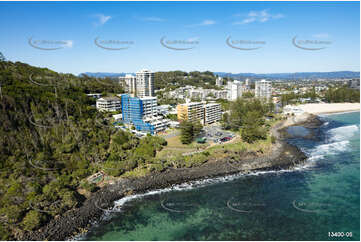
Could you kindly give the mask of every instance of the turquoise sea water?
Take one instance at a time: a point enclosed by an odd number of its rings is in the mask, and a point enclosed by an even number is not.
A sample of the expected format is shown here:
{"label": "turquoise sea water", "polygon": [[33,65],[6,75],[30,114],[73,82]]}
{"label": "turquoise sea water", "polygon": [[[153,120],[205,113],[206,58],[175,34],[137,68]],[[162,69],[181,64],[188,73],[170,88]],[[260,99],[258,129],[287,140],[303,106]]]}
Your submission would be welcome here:
{"label": "turquoise sea water", "polygon": [[[238,175],[179,186],[170,191],[154,192],[144,196],[136,196],[132,199],[126,198],[117,203],[122,205],[120,210],[115,210],[104,220],[92,228],[90,232],[81,239],[90,240],[360,240],[360,234],[360,128],[360,112],[332,115],[321,117],[326,121],[321,128],[320,140],[314,141],[298,138],[289,141],[302,149],[309,157],[307,164],[292,171],[261,172],[245,176]],[[338,237],[330,237],[328,232],[341,232]]]}

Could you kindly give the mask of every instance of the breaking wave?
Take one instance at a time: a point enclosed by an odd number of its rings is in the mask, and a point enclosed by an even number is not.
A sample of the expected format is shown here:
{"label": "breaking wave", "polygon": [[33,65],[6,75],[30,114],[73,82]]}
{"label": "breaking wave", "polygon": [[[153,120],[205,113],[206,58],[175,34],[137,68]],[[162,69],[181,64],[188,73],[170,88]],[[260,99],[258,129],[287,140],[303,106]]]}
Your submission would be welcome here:
{"label": "breaking wave", "polygon": [[359,130],[359,127],[356,125],[348,125],[350,126],[346,126],[335,128],[332,129],[327,132],[330,137],[329,139],[332,141],[341,141],[348,140],[354,136]]}
{"label": "breaking wave", "polygon": [[350,126],[345,126],[334,128],[329,130],[325,132],[326,138],[326,142],[318,145],[312,149],[307,152],[309,155],[309,161],[313,161],[318,160],[323,158],[327,155],[333,155],[349,150],[350,139],[354,136],[359,132],[359,127],[356,125],[348,125]]}

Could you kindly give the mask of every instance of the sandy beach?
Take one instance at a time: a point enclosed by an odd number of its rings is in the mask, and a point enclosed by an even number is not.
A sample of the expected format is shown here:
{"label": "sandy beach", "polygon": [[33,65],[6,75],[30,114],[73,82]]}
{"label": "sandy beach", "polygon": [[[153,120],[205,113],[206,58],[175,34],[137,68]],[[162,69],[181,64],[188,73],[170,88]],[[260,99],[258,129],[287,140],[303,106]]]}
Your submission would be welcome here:
{"label": "sandy beach", "polygon": [[304,104],[297,106],[299,108],[306,112],[317,115],[318,114],[338,113],[339,112],[360,111],[360,103],[322,103],[320,104],[316,103],[314,104]]}

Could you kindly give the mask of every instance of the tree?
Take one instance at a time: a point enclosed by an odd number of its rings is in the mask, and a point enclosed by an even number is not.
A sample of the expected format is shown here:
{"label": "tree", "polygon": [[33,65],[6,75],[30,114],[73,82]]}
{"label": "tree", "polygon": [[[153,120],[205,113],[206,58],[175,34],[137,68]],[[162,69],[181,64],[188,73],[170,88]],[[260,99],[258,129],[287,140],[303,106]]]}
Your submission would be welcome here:
{"label": "tree", "polygon": [[329,88],[325,94],[325,99],[328,100],[326,101],[331,103],[348,102],[360,102],[360,91],[355,89],[353,89],[346,87],[341,87],[339,88]]}
{"label": "tree", "polygon": [[77,204],[77,200],[74,192],[65,189],[59,194],[62,199],[62,206],[69,208],[72,208],[76,206]]}
{"label": "tree", "polygon": [[183,144],[190,144],[193,140],[201,131],[203,127],[199,120],[187,121],[189,120],[185,120],[181,122],[180,127],[181,131],[181,135],[180,139]]}
{"label": "tree", "polygon": [[226,129],[231,129],[235,131],[242,129],[241,136],[245,142],[252,143],[257,140],[261,139],[265,139],[267,136],[266,128],[264,127],[265,123],[264,117],[269,114],[273,112],[274,106],[272,102],[267,103],[263,103],[258,99],[246,99],[240,98],[233,102],[230,107],[230,114],[224,113],[222,120],[222,126]]}
{"label": "tree", "polygon": [[253,93],[249,91],[248,92],[244,92],[242,95],[242,97],[247,98],[253,98],[255,96],[254,93]]}
{"label": "tree", "polygon": [[92,192],[96,191],[96,184],[92,183],[87,182],[89,181],[84,181],[81,185],[81,187],[87,191]]}
{"label": "tree", "polygon": [[193,138],[199,134],[203,128],[203,127],[199,120],[196,120],[192,122],[193,128]]}
{"label": "tree", "polygon": [[9,223],[17,223],[23,215],[23,209],[18,205],[10,205],[5,207],[0,210],[0,215],[5,215],[6,218]]}
{"label": "tree", "polygon": [[0,239],[5,241],[10,240],[11,233],[5,226],[5,225],[0,224]]}
{"label": "tree", "polygon": [[168,119],[169,119],[173,121],[177,121],[178,119],[177,114],[169,114],[165,117]]}
{"label": "tree", "polygon": [[184,144],[190,144],[193,140],[194,134],[194,130],[192,122],[187,120],[183,120],[180,124],[181,134],[180,139],[183,145]]}
{"label": "tree", "polygon": [[37,228],[41,225],[44,220],[44,216],[39,212],[34,210],[32,210],[27,213],[22,222],[24,229],[28,231],[31,231]]}
{"label": "tree", "polygon": [[265,139],[267,138],[267,134],[266,129],[262,126],[263,120],[259,116],[259,114],[255,111],[250,111],[245,115],[244,120],[244,124],[243,126],[241,135],[242,139],[248,143],[252,143],[260,139]]}
{"label": "tree", "polygon": [[222,124],[222,128],[226,130],[232,129],[231,128],[229,120],[230,116],[228,113],[224,113],[222,117],[221,124]]}

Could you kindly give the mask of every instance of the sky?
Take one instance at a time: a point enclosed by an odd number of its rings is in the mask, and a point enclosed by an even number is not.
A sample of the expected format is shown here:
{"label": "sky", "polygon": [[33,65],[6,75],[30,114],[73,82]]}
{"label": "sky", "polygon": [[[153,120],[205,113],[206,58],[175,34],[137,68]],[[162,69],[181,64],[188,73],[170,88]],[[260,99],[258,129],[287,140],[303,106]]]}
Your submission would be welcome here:
{"label": "sky", "polygon": [[360,71],[360,2],[50,2],[0,2],[0,50],[8,60],[24,62],[34,66],[45,67],[59,72],[78,74],[85,72],[135,72],[145,68],[154,71],[169,71],[173,70],[248,73],[318,72],[337,71]]}

